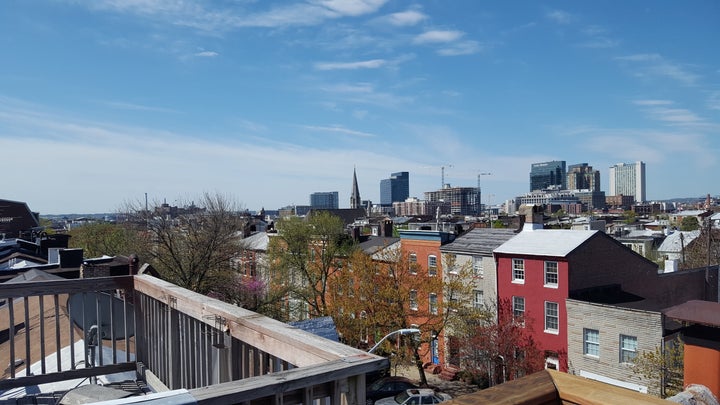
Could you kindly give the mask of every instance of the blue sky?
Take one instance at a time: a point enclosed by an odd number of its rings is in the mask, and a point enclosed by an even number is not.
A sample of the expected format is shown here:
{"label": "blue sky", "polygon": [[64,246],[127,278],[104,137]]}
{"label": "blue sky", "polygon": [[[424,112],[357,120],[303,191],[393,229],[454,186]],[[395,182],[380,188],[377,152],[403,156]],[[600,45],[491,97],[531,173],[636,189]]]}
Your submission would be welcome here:
{"label": "blue sky", "polygon": [[608,188],[608,168],[618,162],[646,161],[648,199],[718,195],[720,143],[720,4],[716,1],[540,2],[333,0],[277,1],[229,0],[7,0],[0,2],[0,154],[5,172],[1,198],[24,201],[40,214],[113,212],[126,201],[177,201],[208,192],[226,193],[250,210],[309,203],[309,193],[338,190],[342,207],[348,207],[354,167],[362,198],[379,202],[379,181],[398,171],[410,171],[410,195],[422,198],[424,192],[440,188],[442,166],[447,184],[476,187],[479,172],[493,173],[482,177],[483,203],[496,204],[528,191],[530,163],[554,160],[589,164],[600,171],[603,190]]}

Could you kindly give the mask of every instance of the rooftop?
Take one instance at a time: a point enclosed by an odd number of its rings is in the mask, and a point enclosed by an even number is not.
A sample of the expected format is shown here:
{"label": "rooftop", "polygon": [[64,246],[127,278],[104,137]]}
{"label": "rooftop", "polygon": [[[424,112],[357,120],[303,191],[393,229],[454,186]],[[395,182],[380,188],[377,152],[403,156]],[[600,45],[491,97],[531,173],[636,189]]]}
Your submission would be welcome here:
{"label": "rooftop", "polygon": [[581,245],[600,232],[599,231],[573,230],[536,229],[534,230],[524,230],[497,248],[494,252],[505,254],[518,254],[540,256],[565,257]]}

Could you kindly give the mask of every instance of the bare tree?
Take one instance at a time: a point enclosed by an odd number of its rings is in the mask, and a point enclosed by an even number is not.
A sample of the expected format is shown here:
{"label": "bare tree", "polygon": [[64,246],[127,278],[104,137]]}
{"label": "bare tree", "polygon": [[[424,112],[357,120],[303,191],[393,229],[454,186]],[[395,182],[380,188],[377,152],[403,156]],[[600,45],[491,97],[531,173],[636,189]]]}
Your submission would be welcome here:
{"label": "bare tree", "polygon": [[158,210],[151,212],[138,204],[130,205],[130,217],[135,219],[140,235],[144,234],[149,245],[141,259],[147,260],[165,279],[182,287],[204,294],[223,288],[236,280],[231,260],[241,249],[242,230],[245,220],[238,205],[230,197],[217,193],[204,193],[197,204],[189,204],[173,213]]}

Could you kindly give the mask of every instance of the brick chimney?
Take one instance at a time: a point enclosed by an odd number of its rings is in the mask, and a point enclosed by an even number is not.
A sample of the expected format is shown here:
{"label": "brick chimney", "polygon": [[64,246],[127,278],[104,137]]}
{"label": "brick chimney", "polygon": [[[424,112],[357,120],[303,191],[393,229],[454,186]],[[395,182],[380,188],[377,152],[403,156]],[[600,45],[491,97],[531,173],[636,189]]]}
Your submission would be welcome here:
{"label": "brick chimney", "polygon": [[520,214],[524,217],[524,221],[522,221],[522,231],[531,231],[540,229],[544,229],[543,228],[544,219],[542,206],[536,205],[522,205],[520,208]]}

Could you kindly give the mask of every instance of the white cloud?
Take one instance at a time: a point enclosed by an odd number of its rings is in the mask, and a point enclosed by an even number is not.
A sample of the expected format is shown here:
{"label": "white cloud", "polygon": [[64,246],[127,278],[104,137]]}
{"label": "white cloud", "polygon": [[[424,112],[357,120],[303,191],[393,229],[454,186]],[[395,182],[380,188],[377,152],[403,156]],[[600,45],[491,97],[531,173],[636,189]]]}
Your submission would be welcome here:
{"label": "white cloud", "polygon": [[376,135],[370,133],[348,129],[340,125],[334,125],[332,126],[303,126],[303,128],[316,131],[331,132],[361,137],[376,137]]}
{"label": "white cloud", "polygon": [[629,62],[636,76],[643,77],[660,77],[669,78],[689,86],[695,85],[700,76],[690,71],[683,65],[670,61],[658,54],[638,54],[616,57],[615,59],[622,62]]}
{"label": "white cloud", "polygon": [[[220,7],[213,3],[195,0],[97,0],[85,4],[91,8],[135,15],[178,26],[185,26],[211,32],[221,32],[244,27],[274,27],[316,25],[326,20],[347,17],[356,17],[377,12],[388,0],[309,0],[293,4],[285,4],[265,10],[248,11],[248,6],[238,5],[231,7]],[[256,5],[263,6],[266,2],[257,2]]]}
{"label": "white cloud", "polygon": [[446,56],[454,56],[467,55],[474,54],[480,52],[484,49],[479,42],[475,41],[462,41],[451,45],[453,46],[440,49],[437,51],[439,55]]}
{"label": "white cloud", "polygon": [[459,39],[465,35],[462,31],[452,30],[430,30],[432,31],[427,31],[419,35],[414,38],[413,42],[417,44],[429,44],[446,43],[455,41]]}
{"label": "white cloud", "polygon": [[554,10],[546,13],[546,17],[551,20],[559,24],[568,24],[572,22],[574,18],[570,13],[560,10]]}
{"label": "white cloud", "polygon": [[707,99],[707,107],[712,110],[720,110],[720,91],[711,92]]}
{"label": "white cloud", "polygon": [[635,100],[634,104],[644,107],[644,110],[648,115],[652,119],[672,125],[677,126],[690,126],[694,127],[711,125],[695,113],[687,109],[672,107],[675,104],[669,100]]}
{"label": "white cloud", "polygon": [[419,11],[415,10],[409,10],[401,12],[393,13],[381,18],[381,21],[386,22],[394,26],[413,26],[426,19],[427,19],[427,15]]}
{"label": "white cloud", "polygon": [[172,109],[160,107],[150,106],[132,103],[117,101],[99,101],[103,104],[113,108],[125,110],[142,111],[154,112],[173,113],[178,113],[178,111]]}
{"label": "white cloud", "polygon": [[198,57],[208,57],[212,58],[213,57],[217,57],[219,54],[217,52],[211,51],[202,51],[194,54],[193,56]]}
{"label": "white cloud", "polygon": [[371,60],[352,62],[323,62],[314,64],[317,70],[344,70],[367,69],[376,69],[381,67],[385,65],[386,61],[382,59],[375,59]]}

